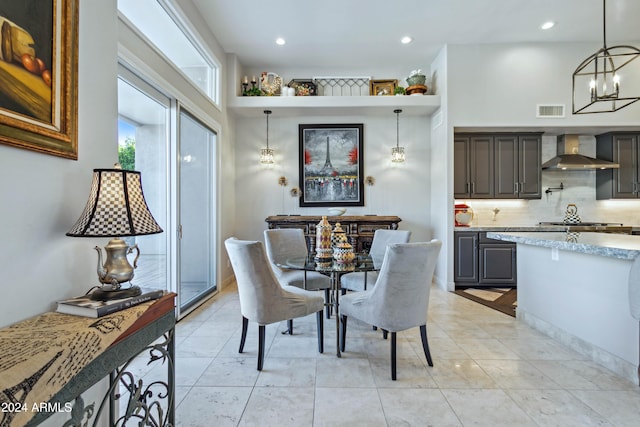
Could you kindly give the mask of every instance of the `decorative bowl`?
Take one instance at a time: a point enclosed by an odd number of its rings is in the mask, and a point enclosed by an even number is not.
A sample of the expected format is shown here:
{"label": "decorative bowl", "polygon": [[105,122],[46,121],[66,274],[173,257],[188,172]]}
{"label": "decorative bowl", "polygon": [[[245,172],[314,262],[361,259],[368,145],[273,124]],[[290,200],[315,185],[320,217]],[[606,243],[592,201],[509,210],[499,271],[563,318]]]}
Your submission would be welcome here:
{"label": "decorative bowl", "polygon": [[346,211],[346,208],[329,208],[328,211],[331,216],[339,216],[343,215]]}

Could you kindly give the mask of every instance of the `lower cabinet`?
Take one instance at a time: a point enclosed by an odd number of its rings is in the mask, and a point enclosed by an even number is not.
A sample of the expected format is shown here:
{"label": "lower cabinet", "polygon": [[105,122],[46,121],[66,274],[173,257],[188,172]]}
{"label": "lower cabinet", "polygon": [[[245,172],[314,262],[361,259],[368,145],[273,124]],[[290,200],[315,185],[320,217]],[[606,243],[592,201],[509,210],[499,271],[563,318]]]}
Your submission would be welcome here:
{"label": "lower cabinet", "polygon": [[486,238],[486,232],[477,232],[455,231],[454,236],[454,280],[457,287],[481,286],[492,287],[500,286],[515,287],[517,282],[516,244]]}

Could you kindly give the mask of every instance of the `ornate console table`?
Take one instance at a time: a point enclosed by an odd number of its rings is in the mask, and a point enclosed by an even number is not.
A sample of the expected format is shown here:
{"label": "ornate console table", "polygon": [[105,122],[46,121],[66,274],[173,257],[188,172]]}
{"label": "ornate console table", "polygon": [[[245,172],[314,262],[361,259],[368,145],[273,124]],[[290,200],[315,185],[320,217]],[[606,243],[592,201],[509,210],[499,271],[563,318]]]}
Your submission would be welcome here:
{"label": "ornate console table", "polygon": [[[328,216],[328,220],[333,226],[339,222],[346,233],[350,243],[356,252],[365,252],[369,250],[376,229],[398,229],[398,225],[402,218],[395,216],[387,216],[368,215],[364,216]],[[299,228],[303,230],[307,240],[310,252],[315,251],[315,242],[316,226],[320,221],[323,216],[269,216],[265,220],[268,224],[269,229],[286,228]]]}
{"label": "ornate console table", "polygon": [[[175,373],[174,360],[175,294],[170,293],[157,300],[146,303],[96,319],[50,312],[24,321],[0,330],[0,426],[36,426],[55,413],[66,412],[68,420],[64,426],[97,425],[103,413],[108,413],[110,426],[123,426],[129,421],[146,425],[173,426],[175,420],[174,405]],[[148,359],[148,364],[166,365],[166,378],[154,378],[150,380],[135,377],[129,368],[134,358],[144,353]],[[109,389],[101,402],[85,402],[80,395],[106,376],[110,379]],[[118,414],[117,405],[124,409]]]}

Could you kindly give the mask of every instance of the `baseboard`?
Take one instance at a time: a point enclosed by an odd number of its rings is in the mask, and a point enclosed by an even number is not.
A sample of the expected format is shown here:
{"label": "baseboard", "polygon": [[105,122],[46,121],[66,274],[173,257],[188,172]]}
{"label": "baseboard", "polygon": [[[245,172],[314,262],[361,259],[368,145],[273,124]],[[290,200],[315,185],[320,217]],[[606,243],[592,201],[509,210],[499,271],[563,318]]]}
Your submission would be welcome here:
{"label": "baseboard", "polygon": [[640,386],[638,375],[638,368],[633,364],[601,348],[579,338],[527,312],[521,308],[517,309],[517,319],[546,335],[567,346],[590,360]]}

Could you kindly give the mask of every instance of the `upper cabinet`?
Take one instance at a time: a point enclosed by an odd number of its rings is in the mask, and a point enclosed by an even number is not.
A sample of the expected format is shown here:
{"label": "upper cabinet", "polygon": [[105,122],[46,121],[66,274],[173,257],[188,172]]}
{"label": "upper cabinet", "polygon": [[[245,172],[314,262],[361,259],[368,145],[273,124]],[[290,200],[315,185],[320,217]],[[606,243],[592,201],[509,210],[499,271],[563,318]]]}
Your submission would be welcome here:
{"label": "upper cabinet", "polygon": [[478,198],[497,199],[501,198],[518,199],[541,199],[541,134],[488,134],[456,134],[454,140],[454,198]]}
{"label": "upper cabinet", "polygon": [[459,198],[494,198],[494,141],[492,136],[480,135],[455,135],[454,140],[454,197]]}
{"label": "upper cabinet", "polygon": [[619,163],[619,168],[599,170],[596,171],[596,199],[621,199],[638,198],[640,193],[640,156],[639,151],[640,133],[608,133],[596,136],[596,157],[602,159]]}

